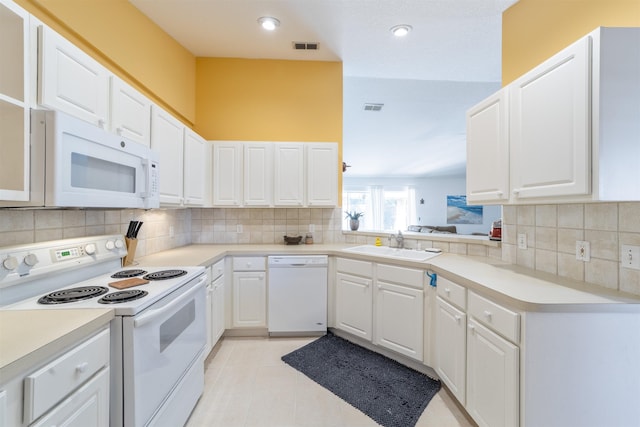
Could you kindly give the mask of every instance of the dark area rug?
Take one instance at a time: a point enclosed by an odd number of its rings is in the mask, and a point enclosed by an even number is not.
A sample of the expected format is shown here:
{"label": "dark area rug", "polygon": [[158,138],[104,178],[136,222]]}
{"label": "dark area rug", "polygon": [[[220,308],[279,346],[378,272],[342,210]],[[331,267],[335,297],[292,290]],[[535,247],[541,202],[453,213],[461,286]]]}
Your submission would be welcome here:
{"label": "dark area rug", "polygon": [[380,424],[386,427],[413,427],[432,398],[440,389],[440,382],[386,357],[359,346],[332,334],[328,334],[282,357],[283,361],[335,394]]}

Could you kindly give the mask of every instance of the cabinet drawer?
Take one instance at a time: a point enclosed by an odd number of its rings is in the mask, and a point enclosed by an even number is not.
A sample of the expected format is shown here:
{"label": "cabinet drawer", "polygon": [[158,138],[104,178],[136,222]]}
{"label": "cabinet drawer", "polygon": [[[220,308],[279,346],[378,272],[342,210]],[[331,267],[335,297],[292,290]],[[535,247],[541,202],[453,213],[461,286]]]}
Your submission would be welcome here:
{"label": "cabinet drawer", "polygon": [[377,279],[382,281],[401,284],[420,289],[423,289],[423,280],[424,272],[420,270],[381,264],[377,264]]}
{"label": "cabinet drawer", "polygon": [[466,301],[466,288],[451,281],[441,276],[439,276],[437,280],[437,293],[440,297],[456,306],[465,310],[467,306]]}
{"label": "cabinet drawer", "polygon": [[233,257],[233,271],[266,271],[266,257]]}
{"label": "cabinet drawer", "polygon": [[210,266],[211,271],[209,280],[212,282],[224,274],[224,259],[223,259]]}
{"label": "cabinet drawer", "polygon": [[337,269],[338,271],[360,276],[363,276],[371,278],[373,274],[373,265],[371,262],[356,260],[341,258],[337,258]]}
{"label": "cabinet drawer", "polygon": [[511,341],[517,344],[519,341],[519,314],[503,307],[470,291],[469,293],[468,305],[469,303],[468,313],[484,324],[488,326]]}
{"label": "cabinet drawer", "polygon": [[62,399],[89,379],[98,371],[109,364],[110,346],[109,331],[106,330],[74,348],[68,352],[32,374],[26,377],[24,381],[24,414],[26,423],[30,423],[41,416]]}

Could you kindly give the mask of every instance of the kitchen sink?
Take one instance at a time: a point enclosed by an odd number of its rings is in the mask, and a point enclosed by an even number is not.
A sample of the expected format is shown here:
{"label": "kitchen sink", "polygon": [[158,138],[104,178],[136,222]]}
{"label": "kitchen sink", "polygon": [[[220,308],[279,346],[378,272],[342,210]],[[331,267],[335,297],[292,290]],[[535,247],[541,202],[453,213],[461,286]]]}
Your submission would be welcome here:
{"label": "kitchen sink", "polygon": [[396,259],[416,261],[424,261],[439,255],[440,252],[429,252],[421,250],[393,248],[384,246],[364,245],[354,247],[343,249],[343,251],[377,256]]}

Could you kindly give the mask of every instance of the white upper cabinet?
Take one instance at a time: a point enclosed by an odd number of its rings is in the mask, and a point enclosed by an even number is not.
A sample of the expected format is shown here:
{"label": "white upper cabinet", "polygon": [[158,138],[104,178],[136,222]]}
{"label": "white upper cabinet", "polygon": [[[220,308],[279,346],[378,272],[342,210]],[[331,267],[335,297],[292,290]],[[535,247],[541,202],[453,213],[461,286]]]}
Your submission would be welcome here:
{"label": "white upper cabinet", "polygon": [[29,14],[14,3],[6,0],[0,0],[0,55],[2,59],[0,66],[0,146],[2,150],[0,157],[0,200],[17,201],[28,201],[30,196],[29,109],[29,91],[30,87],[28,79],[30,75],[29,52],[30,41],[29,34]]}
{"label": "white upper cabinet", "polygon": [[[640,100],[640,28],[598,28],[514,81],[501,92],[508,91],[508,109],[501,109],[507,97],[500,92],[470,110],[468,114],[468,150],[467,163],[468,200],[472,202],[495,203],[556,203],[602,201],[631,201],[640,200],[640,121],[638,117]],[[509,173],[505,176],[502,165],[505,152],[509,157]],[[501,150],[504,132],[508,125],[508,149]],[[508,178],[509,194],[498,197],[505,183]],[[508,110],[506,121],[501,117]]]}
{"label": "white upper cabinet", "polygon": [[111,75],[111,89],[110,130],[120,135],[150,147],[151,115],[151,101],[145,96],[117,77]]}
{"label": "white upper cabinet", "polygon": [[466,178],[467,202],[506,202],[509,198],[509,152],[508,89],[504,88],[469,110],[466,115],[467,131],[467,173]]}
{"label": "white upper cabinet", "polygon": [[207,204],[207,182],[208,170],[210,170],[210,154],[209,143],[192,130],[185,127],[184,137],[184,205],[189,206],[203,206]]}
{"label": "white upper cabinet", "polygon": [[338,197],[338,149],[336,143],[309,143],[305,145],[307,157],[307,166],[306,170],[307,176],[307,205],[311,207],[320,206],[336,206]]}
{"label": "white upper cabinet", "polygon": [[243,185],[244,187],[244,206],[273,206],[273,143],[264,143],[256,142],[254,143],[244,143]]}
{"label": "white upper cabinet", "polygon": [[156,151],[159,157],[160,181],[160,203],[167,205],[181,205],[183,202],[183,167],[184,125],[167,112],[153,104],[152,111],[152,121],[151,148]]}
{"label": "white upper cabinet", "polygon": [[81,119],[97,125],[103,128],[107,128],[109,109],[109,82],[110,74],[108,70],[73,44],[48,27],[43,25],[39,29],[39,71],[38,103],[43,106],[66,112]]}
{"label": "white upper cabinet", "polygon": [[233,142],[219,142],[217,141],[213,143],[213,151],[212,180],[213,206],[223,206],[238,207],[242,205],[242,176],[243,146],[241,143]]}
{"label": "white upper cabinet", "polygon": [[538,197],[577,195],[587,195],[590,191],[590,111],[589,102],[591,37],[586,37],[565,49],[515,81],[510,86],[511,101],[510,124],[512,192],[515,200]]}
{"label": "white upper cabinet", "polygon": [[274,170],[275,174],[274,185],[274,204],[280,206],[303,206],[304,202],[304,144],[300,143],[275,143],[275,149]]}

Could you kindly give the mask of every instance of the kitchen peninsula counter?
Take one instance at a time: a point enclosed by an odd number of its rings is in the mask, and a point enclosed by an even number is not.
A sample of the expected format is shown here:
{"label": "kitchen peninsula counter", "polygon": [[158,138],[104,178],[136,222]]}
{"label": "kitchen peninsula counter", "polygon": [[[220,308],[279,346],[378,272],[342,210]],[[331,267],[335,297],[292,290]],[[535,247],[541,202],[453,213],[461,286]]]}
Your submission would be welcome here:
{"label": "kitchen peninsula counter", "polygon": [[17,375],[64,349],[74,345],[92,333],[109,324],[114,316],[114,311],[110,309],[57,309],[53,310],[0,310],[0,384],[4,384]]}
{"label": "kitchen peninsula counter", "polygon": [[624,293],[546,273],[536,271],[509,264],[497,259],[459,255],[445,253],[423,262],[393,259],[387,257],[348,252],[341,250],[358,245],[351,244],[275,245],[222,245],[194,244],[154,254],[137,260],[140,265],[153,266],[163,266],[210,265],[226,256],[242,256],[295,255],[324,254],[420,269],[429,270],[455,281],[471,290],[476,291],[519,310],[545,312],[564,312],[615,311],[640,312],[640,296]]}

